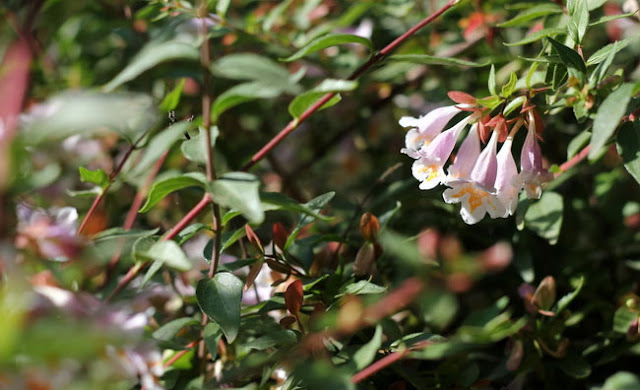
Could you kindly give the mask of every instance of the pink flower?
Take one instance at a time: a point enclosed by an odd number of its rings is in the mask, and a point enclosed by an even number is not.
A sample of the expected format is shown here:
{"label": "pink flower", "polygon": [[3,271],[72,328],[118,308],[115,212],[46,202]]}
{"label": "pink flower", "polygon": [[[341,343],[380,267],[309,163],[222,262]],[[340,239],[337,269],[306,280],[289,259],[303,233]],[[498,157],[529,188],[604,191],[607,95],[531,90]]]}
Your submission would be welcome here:
{"label": "pink flower", "polygon": [[527,193],[528,198],[532,198],[539,199],[541,195],[541,190],[542,184],[553,180],[553,175],[547,169],[543,168],[543,164],[541,150],[536,138],[536,127],[534,117],[531,111],[527,112],[529,117],[528,132],[524,143],[522,149],[520,162],[521,166],[521,171],[513,180],[513,184],[516,188],[520,188],[524,187]]}
{"label": "pink flower", "polygon": [[466,137],[459,149],[453,164],[449,167],[448,172],[447,181],[451,181],[462,178],[468,178],[480,154],[480,142],[477,130],[477,124],[473,124]]}
{"label": "pink flower", "polygon": [[18,227],[17,228],[19,234],[16,239],[16,246],[23,248],[33,244],[41,256],[58,261],[66,261],[77,254],[81,248],[81,239],[76,235],[78,214],[75,208],[70,207],[58,208],[52,208],[48,210],[30,208],[22,203],[17,206]]}
{"label": "pink flower", "polygon": [[504,217],[511,215],[514,213],[518,203],[518,198],[521,187],[514,186],[513,183],[515,178],[518,174],[517,168],[511,150],[513,138],[512,137],[508,137],[503,144],[497,156],[497,171],[495,185],[498,197],[506,209]]}
{"label": "pink flower", "polygon": [[448,122],[457,114],[462,111],[455,105],[436,108],[423,116],[416,118],[405,116],[400,119],[399,124],[403,127],[413,127],[407,133],[405,139],[406,147],[400,151],[406,154],[413,158],[420,158],[418,151],[427,146],[440,134]]}
{"label": "pink flower", "polygon": [[497,175],[497,159],[496,154],[498,133],[494,132],[486,147],[479,156],[470,175],[469,179],[461,179],[449,181],[446,184],[451,187],[443,192],[444,201],[451,204],[461,203],[462,207],[460,213],[465,223],[470,224],[474,224],[480,221],[488,212],[492,219],[503,217],[506,211],[502,203],[498,198],[494,185]]}
{"label": "pink flower", "polygon": [[437,135],[429,145],[418,152],[420,158],[413,163],[412,170],[413,174],[416,179],[421,182],[419,188],[424,190],[431,189],[447,179],[443,168],[450,156],[455,146],[461,132],[472,117],[467,117],[449,129]]}

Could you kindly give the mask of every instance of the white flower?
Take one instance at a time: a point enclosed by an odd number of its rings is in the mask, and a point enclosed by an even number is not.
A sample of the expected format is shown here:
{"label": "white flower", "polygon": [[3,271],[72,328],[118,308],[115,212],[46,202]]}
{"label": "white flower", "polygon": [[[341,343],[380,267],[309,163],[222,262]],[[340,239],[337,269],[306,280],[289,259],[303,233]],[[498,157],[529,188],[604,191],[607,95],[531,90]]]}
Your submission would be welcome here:
{"label": "white flower", "polygon": [[437,108],[431,111],[425,115],[418,118],[405,116],[400,119],[399,124],[403,127],[412,127],[407,133],[405,139],[405,147],[400,151],[414,158],[420,158],[418,151],[427,146],[440,134],[450,120],[461,111],[456,105]]}

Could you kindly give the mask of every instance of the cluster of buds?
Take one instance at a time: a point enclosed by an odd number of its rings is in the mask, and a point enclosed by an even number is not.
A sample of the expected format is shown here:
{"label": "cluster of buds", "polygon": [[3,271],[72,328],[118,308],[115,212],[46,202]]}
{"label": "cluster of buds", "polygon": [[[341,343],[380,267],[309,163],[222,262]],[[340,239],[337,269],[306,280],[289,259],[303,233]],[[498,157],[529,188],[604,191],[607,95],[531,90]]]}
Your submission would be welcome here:
{"label": "cluster of buds", "polygon": [[[502,114],[492,116],[483,114],[486,108],[476,106],[476,99],[464,93],[456,92],[449,95],[458,105],[440,107],[418,118],[402,117],[399,122],[402,127],[411,127],[406,136],[406,147],[400,151],[415,159],[412,168],[413,176],[420,182],[419,189],[429,190],[441,184],[451,187],[443,192],[445,203],[461,203],[461,217],[468,224],[478,223],[487,213],[492,218],[506,218],[515,212],[520,191],[525,188],[528,198],[540,198],[542,184],[551,180],[553,176],[543,166],[541,151],[537,138],[543,124],[533,106],[525,106],[518,117],[507,121]],[[528,129],[521,153],[519,173],[511,150],[514,136],[524,124]],[[445,169],[460,136],[467,125],[472,125],[460,146],[453,162]],[[448,129],[443,130],[453,117],[462,112],[471,112],[466,117]],[[481,141],[487,145],[481,151]],[[502,144],[498,153],[498,143]]]}

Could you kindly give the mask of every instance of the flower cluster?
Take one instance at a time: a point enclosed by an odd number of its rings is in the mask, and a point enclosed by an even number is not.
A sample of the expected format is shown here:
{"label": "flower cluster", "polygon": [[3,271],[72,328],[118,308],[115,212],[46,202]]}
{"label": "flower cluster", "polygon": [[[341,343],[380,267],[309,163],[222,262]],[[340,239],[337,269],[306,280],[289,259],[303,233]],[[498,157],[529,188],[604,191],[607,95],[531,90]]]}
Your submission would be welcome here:
{"label": "flower cluster", "polygon": [[[487,213],[492,218],[506,218],[515,212],[520,191],[524,188],[529,198],[540,198],[542,184],[551,180],[553,176],[543,166],[541,150],[537,140],[537,128],[540,126],[532,107],[525,108],[521,117],[508,122],[500,115],[493,118],[482,117],[482,110],[470,104],[461,104],[437,108],[418,118],[402,117],[399,122],[401,126],[410,128],[406,135],[406,146],[400,151],[414,159],[412,170],[413,176],[420,182],[419,189],[429,190],[441,184],[451,187],[443,192],[444,201],[451,204],[460,203],[462,207],[460,213],[465,223],[474,224],[483,219]],[[521,152],[519,173],[511,150],[514,136],[523,124],[527,124],[527,134]],[[445,169],[461,134],[470,123],[470,128],[460,146],[453,162]],[[446,130],[446,125],[458,114],[464,112],[472,113]],[[486,145],[481,149],[481,140],[486,141]],[[513,122],[511,133],[507,128]],[[501,141],[502,145],[498,152],[498,145]]]}

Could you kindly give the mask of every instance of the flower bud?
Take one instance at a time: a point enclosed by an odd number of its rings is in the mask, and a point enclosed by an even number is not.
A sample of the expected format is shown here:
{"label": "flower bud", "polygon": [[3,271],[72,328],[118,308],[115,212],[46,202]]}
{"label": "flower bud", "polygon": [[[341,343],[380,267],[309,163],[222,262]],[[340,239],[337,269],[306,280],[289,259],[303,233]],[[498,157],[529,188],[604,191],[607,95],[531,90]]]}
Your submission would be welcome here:
{"label": "flower bud", "polygon": [[376,216],[368,212],[367,212],[362,215],[360,222],[359,228],[362,235],[367,242],[375,242],[379,233],[380,227],[379,221]]}
{"label": "flower bud", "polygon": [[355,274],[358,276],[362,276],[371,275],[375,268],[375,262],[376,256],[375,245],[370,242],[365,242],[359,250],[356,256],[353,269]]}

